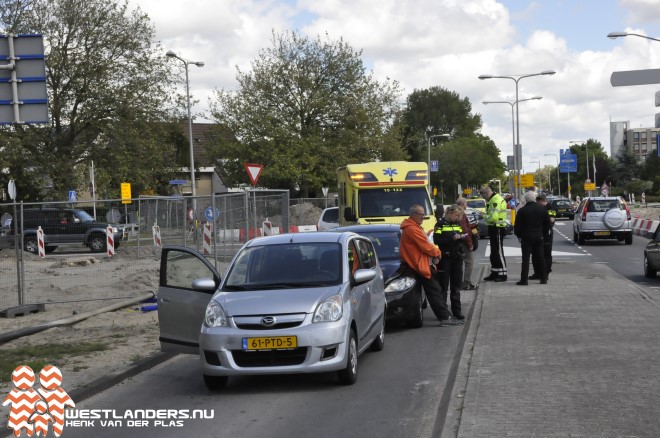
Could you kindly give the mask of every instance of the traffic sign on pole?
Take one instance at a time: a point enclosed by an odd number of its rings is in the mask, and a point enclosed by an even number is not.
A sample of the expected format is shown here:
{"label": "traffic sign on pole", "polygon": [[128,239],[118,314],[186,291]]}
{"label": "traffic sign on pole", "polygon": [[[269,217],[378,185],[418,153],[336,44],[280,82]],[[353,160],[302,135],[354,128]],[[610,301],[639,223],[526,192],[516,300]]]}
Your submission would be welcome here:
{"label": "traffic sign on pole", "polygon": [[255,187],[262,171],[263,169],[263,165],[257,164],[244,163],[244,166],[247,172],[253,187]]}
{"label": "traffic sign on pole", "polygon": [[645,70],[637,70],[613,72],[610,80],[612,87],[656,84],[660,83],[660,69],[647,69]]}

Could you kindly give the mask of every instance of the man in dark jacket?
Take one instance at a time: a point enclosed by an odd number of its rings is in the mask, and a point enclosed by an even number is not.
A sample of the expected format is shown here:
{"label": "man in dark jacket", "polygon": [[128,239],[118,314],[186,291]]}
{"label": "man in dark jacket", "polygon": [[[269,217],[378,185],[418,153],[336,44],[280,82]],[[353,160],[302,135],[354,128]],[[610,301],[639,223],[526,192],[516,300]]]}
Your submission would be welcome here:
{"label": "man in dark jacket", "polygon": [[[547,209],[548,217],[549,215],[550,225],[547,234],[544,234],[544,258],[546,271],[548,278],[550,273],[552,270],[552,257],[553,235],[553,230],[556,217],[556,213],[551,204],[549,204],[545,195],[541,194],[536,197],[536,202]],[[534,270],[534,273],[528,278],[532,280],[539,280],[543,277]]]}
{"label": "man in dark jacket", "polygon": [[544,236],[547,235],[550,224],[548,213],[546,208],[536,203],[536,193],[529,191],[524,194],[525,204],[517,213],[513,231],[521,243],[522,255],[521,279],[515,284],[522,285],[527,285],[529,272],[529,259],[531,254],[535,272],[540,274],[541,284],[547,284],[547,274],[545,266],[543,248],[544,250]]}

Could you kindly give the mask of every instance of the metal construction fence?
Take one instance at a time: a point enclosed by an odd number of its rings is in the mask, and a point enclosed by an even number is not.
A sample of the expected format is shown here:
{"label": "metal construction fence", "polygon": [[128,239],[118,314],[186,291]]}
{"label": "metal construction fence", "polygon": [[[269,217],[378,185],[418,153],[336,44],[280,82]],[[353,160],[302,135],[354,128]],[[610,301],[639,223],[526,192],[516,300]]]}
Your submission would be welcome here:
{"label": "metal construction fence", "polygon": [[[249,190],[201,197],[142,197],[131,199],[130,203],[120,199],[72,203],[65,202],[0,204],[0,224],[5,235],[0,234],[0,315],[5,317],[24,314],[47,305],[65,306],[75,312],[98,305],[99,301],[139,296],[148,291],[157,289],[159,268],[160,247],[164,245],[181,245],[195,248],[209,258],[222,273],[231,259],[245,242],[256,236],[289,232],[314,231],[321,212],[332,201],[325,199],[289,199],[289,192],[284,190]],[[25,230],[18,229],[27,211],[56,206],[59,210],[82,209],[95,218],[97,222],[116,224],[125,231],[113,254],[108,251],[95,253],[78,241],[51,246],[46,235],[46,253],[35,254],[22,250]]]}

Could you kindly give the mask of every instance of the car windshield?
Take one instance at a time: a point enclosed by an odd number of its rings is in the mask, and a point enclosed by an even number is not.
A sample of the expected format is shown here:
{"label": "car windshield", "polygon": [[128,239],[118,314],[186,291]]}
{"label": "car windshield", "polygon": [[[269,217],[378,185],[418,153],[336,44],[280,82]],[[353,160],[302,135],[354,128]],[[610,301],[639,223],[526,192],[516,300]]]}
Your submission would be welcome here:
{"label": "car windshield", "polygon": [[94,222],[94,218],[89,214],[83,210],[76,210],[75,213],[76,217],[78,217],[81,221],[82,222]]}
{"label": "car windshield", "polygon": [[432,211],[426,187],[403,188],[399,187],[391,188],[367,189],[359,191],[359,217],[377,217],[408,216],[411,206],[415,204],[423,206],[425,212],[430,215]]}
{"label": "car windshield", "polygon": [[340,284],[342,279],[341,245],[337,243],[315,243],[289,243],[285,244],[253,246],[243,249],[237,256],[228,273],[223,287],[224,291],[236,291],[313,287],[320,287]]}
{"label": "car windshield", "polygon": [[570,201],[566,200],[561,200],[557,201],[554,201],[554,205],[557,207],[563,207],[561,208],[568,207],[568,208],[572,207],[572,205]]}
{"label": "car windshield", "polygon": [[485,200],[467,200],[467,206],[471,208],[479,209],[480,208],[485,209],[486,207],[486,205]]}
{"label": "car windshield", "polygon": [[364,233],[360,232],[359,234],[363,235],[371,240],[376,251],[376,255],[380,260],[389,259],[400,259],[399,250],[399,242],[400,238],[398,230],[395,232],[374,232]]}
{"label": "car windshield", "polygon": [[330,208],[332,209],[327,209],[324,214],[322,219],[324,222],[333,223],[337,223],[338,221],[338,208]]}

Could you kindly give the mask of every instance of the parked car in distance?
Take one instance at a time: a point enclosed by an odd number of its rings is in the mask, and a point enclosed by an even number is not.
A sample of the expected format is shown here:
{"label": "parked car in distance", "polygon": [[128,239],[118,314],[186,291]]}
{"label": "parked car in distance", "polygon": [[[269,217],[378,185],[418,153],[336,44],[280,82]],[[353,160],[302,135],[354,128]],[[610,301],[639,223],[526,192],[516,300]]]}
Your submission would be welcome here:
{"label": "parked car in distance", "polygon": [[466,201],[467,207],[472,208],[481,212],[484,213],[486,212],[486,200],[482,198],[467,198]]}
{"label": "parked car in distance", "polygon": [[[24,209],[22,215],[22,224],[19,216],[18,230],[23,230],[22,242],[24,250],[34,254],[38,254],[38,244],[37,231],[40,226],[44,234],[45,253],[51,253],[59,246],[87,246],[92,252],[104,252],[107,248],[107,242],[106,231],[108,227],[112,228],[115,249],[119,247],[121,242],[125,237],[124,229],[121,225],[98,222],[88,213],[82,209],[45,207],[43,208]],[[11,222],[6,235],[13,247],[14,228]]]}
{"label": "parked car in distance", "polygon": [[339,226],[339,217],[338,219],[339,211],[339,207],[330,207],[323,210],[318,221],[317,226],[317,231],[326,231]]}
{"label": "parked car in distance", "polygon": [[423,326],[423,310],[425,306],[425,297],[423,289],[420,283],[416,281],[413,273],[400,269],[401,263],[399,251],[399,243],[401,235],[400,225],[396,224],[369,224],[337,227],[333,231],[339,232],[350,231],[369,238],[372,242],[384,275],[385,294],[387,302],[387,322],[405,322],[409,328],[419,328]]}
{"label": "parked car in distance", "polygon": [[162,251],[158,297],[158,310],[161,350],[200,354],[204,381],[209,390],[225,387],[229,376],[326,372],[337,371],[340,383],[352,384],[357,380],[358,356],[369,348],[378,351],[384,348],[386,304],[382,271],[371,241],[354,233],[318,232],[314,233],[284,234],[252,239],[241,248],[232,261],[224,279],[203,255],[193,249],[178,246],[164,247]]}
{"label": "parked car in distance", "polygon": [[548,203],[551,207],[556,213],[556,218],[565,217],[572,221],[575,215],[572,203],[569,199],[565,198],[557,198],[553,197],[548,199]]}
{"label": "parked car in distance", "polygon": [[652,278],[656,277],[657,273],[660,269],[660,226],[656,228],[656,229],[650,240],[644,249],[644,273],[646,278]]}
{"label": "parked car in distance", "polygon": [[625,244],[632,244],[633,240],[633,231],[630,211],[626,202],[620,197],[585,197],[581,201],[576,210],[573,222],[573,242],[583,245],[589,239],[615,239],[619,241],[625,241]]}

